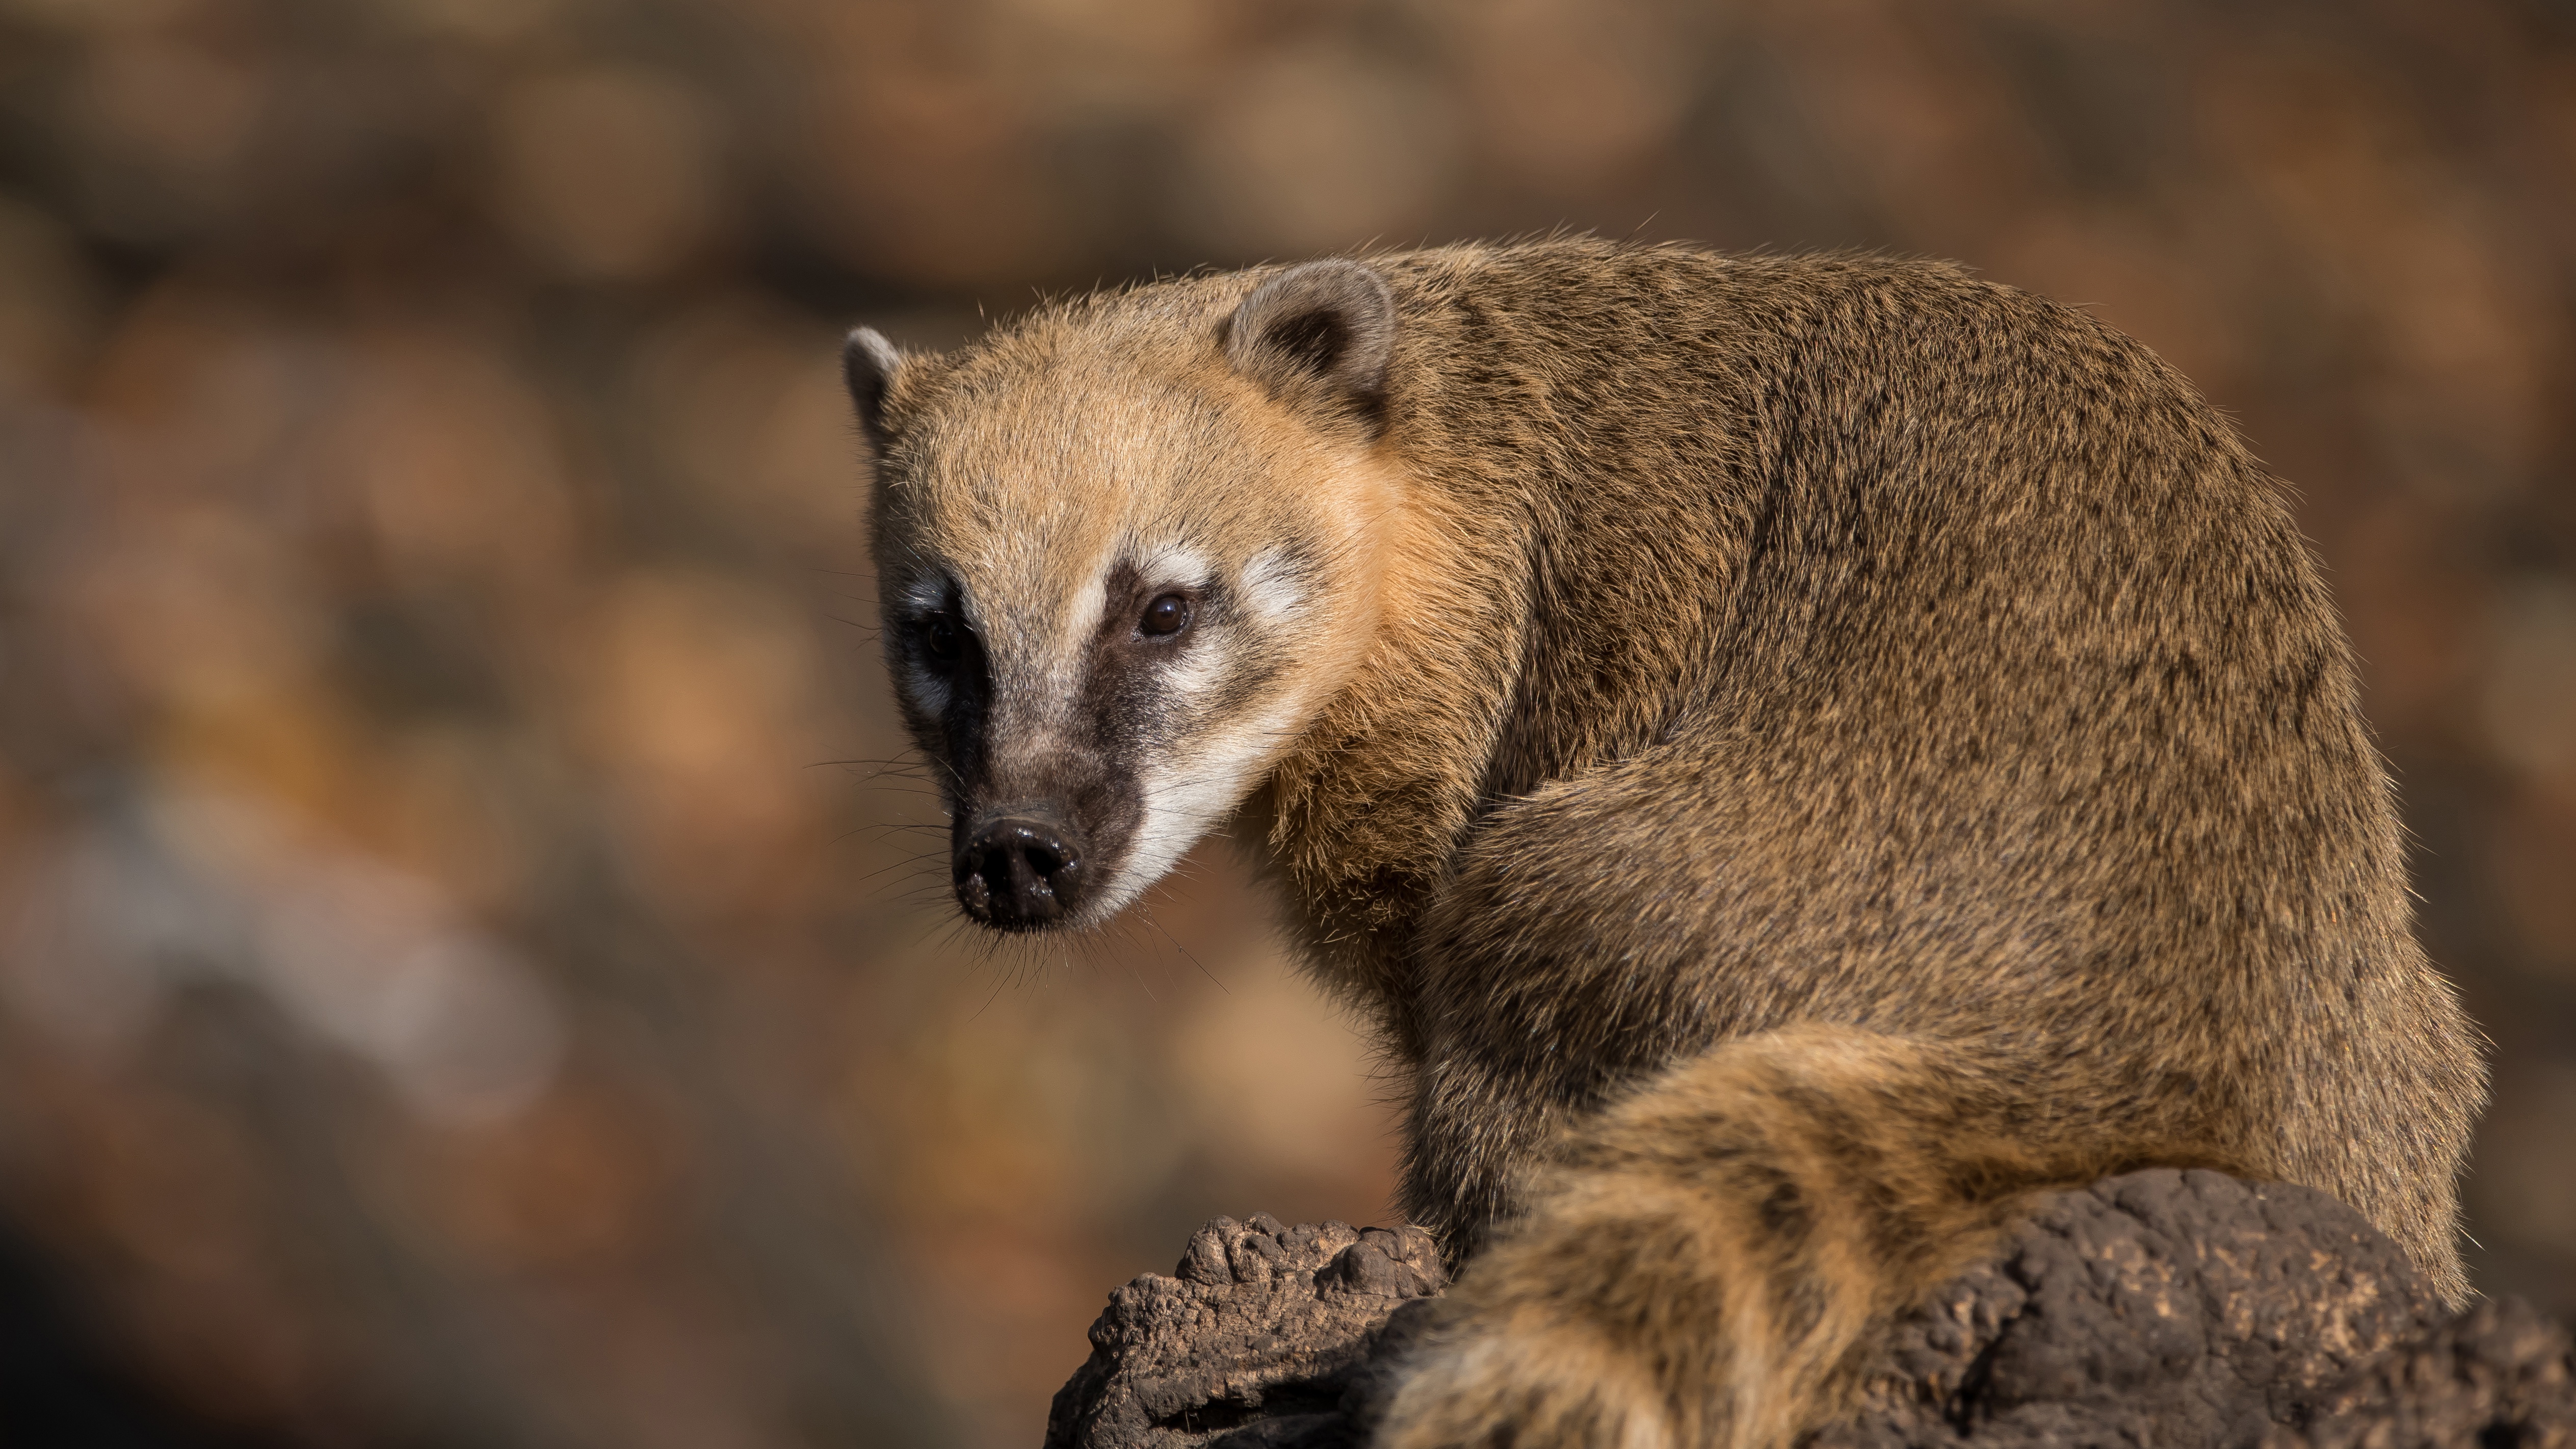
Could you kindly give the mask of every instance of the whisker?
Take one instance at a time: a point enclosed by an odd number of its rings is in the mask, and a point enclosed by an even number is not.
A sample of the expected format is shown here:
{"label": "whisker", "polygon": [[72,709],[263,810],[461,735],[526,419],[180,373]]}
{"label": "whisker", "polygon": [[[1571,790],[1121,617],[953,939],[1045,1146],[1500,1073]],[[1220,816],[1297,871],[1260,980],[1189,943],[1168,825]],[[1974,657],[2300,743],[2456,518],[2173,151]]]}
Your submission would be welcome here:
{"label": "whisker", "polygon": [[1231,995],[1231,990],[1151,914],[1150,908],[1139,902],[1135,912],[1139,919],[1159,933],[1187,960],[1222,992]]}

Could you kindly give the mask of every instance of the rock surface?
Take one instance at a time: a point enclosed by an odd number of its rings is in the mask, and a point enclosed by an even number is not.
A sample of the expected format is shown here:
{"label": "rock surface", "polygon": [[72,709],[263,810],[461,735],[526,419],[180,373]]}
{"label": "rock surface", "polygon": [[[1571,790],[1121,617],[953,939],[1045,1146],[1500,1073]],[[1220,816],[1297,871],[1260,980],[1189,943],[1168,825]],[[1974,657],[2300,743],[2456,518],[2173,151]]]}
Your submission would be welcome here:
{"label": "rock surface", "polygon": [[1910,1449],[1914,1446],[2033,1446],[2078,1443],[2253,1445],[2278,1424],[2296,1422],[2362,1363],[2430,1329],[2442,1315],[2426,1284],[2396,1246],[2340,1201],[2306,1188],[2244,1182],[2218,1173],[2159,1170],[2121,1176],[2053,1198],[1988,1261],[1964,1273],[1896,1327],[1882,1376],[1853,1420],[1819,1435],[1818,1449]]}
{"label": "rock surface", "polygon": [[[1991,1257],[1956,1279],[1897,1325],[1858,1412],[1814,1437],[1813,1449],[1945,1449],[2097,1444],[2362,1449],[2450,1446],[2576,1449],[2576,1368],[2567,1331],[2510,1299],[2448,1316],[2397,1248],[2340,1201],[2308,1189],[2160,1169],[2127,1175],[2053,1197]],[[1246,1222],[1220,1218],[1195,1235],[1174,1277],[1146,1275],[1117,1290],[1091,1332],[1093,1356],[1055,1398],[1047,1449],[1355,1449],[1425,1301],[1444,1285],[1435,1249],[1423,1233],[1328,1224],[1290,1228],[1260,1214]]]}
{"label": "rock surface", "polygon": [[1243,1222],[1219,1217],[1194,1235],[1173,1277],[1143,1275],[1111,1293],[1109,1306],[1089,1331],[1094,1353],[1053,1400],[1045,1443],[1052,1449],[1181,1449],[1223,1439],[1234,1449],[1295,1444],[1319,1449],[1353,1440],[1352,1415],[1376,1381],[1368,1370],[1386,1357],[1388,1321],[1403,1304],[1435,1296],[1445,1285],[1437,1248],[1418,1228],[1354,1229],[1338,1222],[1286,1228],[1264,1213]]}
{"label": "rock surface", "polygon": [[2491,1300],[2380,1358],[2340,1386],[2310,1413],[2304,1431],[2284,1430],[2267,1439],[2264,1449],[2432,1449],[2436,1446],[2476,1446],[2480,1449],[2576,1449],[2576,1349],[2568,1331],[2517,1299]]}

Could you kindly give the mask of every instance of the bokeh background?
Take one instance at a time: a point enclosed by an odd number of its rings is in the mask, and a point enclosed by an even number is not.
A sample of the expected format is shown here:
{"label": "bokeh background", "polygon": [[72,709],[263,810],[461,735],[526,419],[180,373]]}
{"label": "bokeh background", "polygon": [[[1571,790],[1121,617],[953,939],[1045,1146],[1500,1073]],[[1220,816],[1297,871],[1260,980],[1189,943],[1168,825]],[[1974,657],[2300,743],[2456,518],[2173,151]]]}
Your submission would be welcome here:
{"label": "bokeh background", "polygon": [[706,1448],[1030,1444],[1109,1286],[1172,1261],[1188,1228],[1217,1212],[1384,1220],[1393,1144],[1364,1049],[1282,966],[1235,860],[1207,849],[1123,936],[1003,953],[961,937],[939,897],[937,808],[905,766],[876,664],[851,433],[833,373],[837,332],[866,319],[913,346],[952,346],[1038,295],[1202,265],[1566,227],[1741,248],[1869,247],[1942,255],[2097,311],[2178,361],[2292,481],[2367,664],[2369,707],[2402,779],[2427,938],[2495,1042],[2496,1092],[2468,1187],[2480,1285],[2576,1311],[2576,18],[2564,0],[1921,3],[1899,0],[0,0],[0,1439],[16,1444]]}

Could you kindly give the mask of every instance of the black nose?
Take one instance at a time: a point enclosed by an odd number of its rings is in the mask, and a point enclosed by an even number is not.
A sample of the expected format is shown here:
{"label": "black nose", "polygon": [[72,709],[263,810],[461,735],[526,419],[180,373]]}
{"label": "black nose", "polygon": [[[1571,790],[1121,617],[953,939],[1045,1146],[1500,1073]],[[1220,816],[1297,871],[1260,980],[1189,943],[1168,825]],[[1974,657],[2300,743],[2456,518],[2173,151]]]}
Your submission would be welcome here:
{"label": "black nose", "polygon": [[954,853],[954,881],[960,904],[973,918],[1003,930],[1035,930],[1060,922],[1075,910],[1081,888],[1081,854],[1078,834],[1066,826],[1042,816],[1023,813],[986,822]]}

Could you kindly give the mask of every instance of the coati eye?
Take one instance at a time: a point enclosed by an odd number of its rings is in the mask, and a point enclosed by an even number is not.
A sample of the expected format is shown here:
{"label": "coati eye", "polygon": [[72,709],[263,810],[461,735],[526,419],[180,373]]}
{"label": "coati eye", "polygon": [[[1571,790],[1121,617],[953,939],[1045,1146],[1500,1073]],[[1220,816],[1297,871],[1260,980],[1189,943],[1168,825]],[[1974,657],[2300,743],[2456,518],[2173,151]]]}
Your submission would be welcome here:
{"label": "coati eye", "polygon": [[1140,631],[1149,636],[1166,636],[1178,633],[1191,622],[1191,611],[1188,601],[1179,594],[1165,594],[1156,598],[1146,607],[1139,624]]}
{"label": "coati eye", "polygon": [[931,615],[925,623],[923,633],[924,647],[931,659],[942,664],[954,663],[961,653],[959,634],[955,624],[945,615]]}

